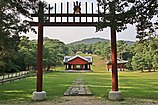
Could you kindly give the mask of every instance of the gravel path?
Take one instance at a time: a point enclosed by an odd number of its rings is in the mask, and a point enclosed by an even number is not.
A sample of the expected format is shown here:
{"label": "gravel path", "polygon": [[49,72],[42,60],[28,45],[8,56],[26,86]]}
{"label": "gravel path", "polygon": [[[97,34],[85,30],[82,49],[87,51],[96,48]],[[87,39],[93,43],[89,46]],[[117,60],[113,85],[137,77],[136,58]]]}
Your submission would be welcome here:
{"label": "gravel path", "polygon": [[93,97],[95,96],[65,96],[60,99],[54,102],[55,101],[47,101],[39,102],[24,104],[27,105],[158,105],[158,100],[142,99],[138,99],[128,98],[122,101],[112,101],[104,99]]}
{"label": "gravel path", "polygon": [[121,101],[113,101],[107,100],[104,98],[100,99],[102,98],[97,98],[93,96],[63,96],[65,97],[61,97],[59,100],[53,101],[47,101],[49,100],[42,101],[32,102],[24,103],[18,104],[20,103],[8,104],[0,104],[1,105],[158,105],[158,100],[154,99],[156,100],[150,99],[142,99],[126,98],[125,100]]}
{"label": "gravel path", "polygon": [[105,101],[95,98],[97,97],[89,96],[66,96],[62,97],[59,101],[55,102],[41,102],[29,104],[32,105],[108,105],[104,103],[106,102]]}

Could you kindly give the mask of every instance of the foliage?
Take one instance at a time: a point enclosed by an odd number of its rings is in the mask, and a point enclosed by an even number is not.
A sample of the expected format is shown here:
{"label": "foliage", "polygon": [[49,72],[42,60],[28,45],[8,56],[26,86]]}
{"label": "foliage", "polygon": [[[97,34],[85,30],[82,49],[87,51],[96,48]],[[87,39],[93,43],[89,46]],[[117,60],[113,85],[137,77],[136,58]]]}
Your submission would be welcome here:
{"label": "foliage", "polygon": [[[154,40],[158,38],[156,33],[157,25],[156,19],[156,21],[152,21],[154,20],[154,17],[157,13],[157,7],[158,9],[157,1],[155,0],[98,0],[100,6],[102,6],[103,11],[99,11],[102,17],[101,21],[99,21],[96,27],[97,31],[101,31],[105,28],[110,27],[116,29],[116,31],[120,32],[125,29],[127,28],[126,25],[127,24],[135,24],[137,29],[137,36],[135,37],[139,38],[139,42],[135,47],[137,48],[134,48],[133,52],[134,58],[133,56],[132,61],[132,63],[130,58],[130,60],[131,64],[128,64],[128,66],[132,66],[133,69],[143,71],[144,69],[148,69],[149,71],[152,69],[154,69],[154,71],[157,67],[157,54],[154,48],[154,46],[151,46],[153,42],[156,44],[156,43]],[[122,53],[123,52],[119,50],[124,50],[123,43],[119,43],[122,44],[120,48],[118,44],[118,53]],[[122,57],[121,55],[123,54],[118,54],[118,57],[120,58]]]}
{"label": "foliage", "polygon": [[158,67],[158,62],[157,64],[158,58],[157,59],[158,54],[157,51],[158,45],[155,43],[158,43],[158,39],[156,38],[154,38],[150,40],[146,40],[141,42],[137,42],[137,45],[136,43],[134,50],[133,48],[134,55],[132,59],[132,64],[131,62],[133,69],[137,70],[141,70],[141,71],[145,70],[149,70],[149,71],[153,69],[155,71]]}
{"label": "foliage", "polygon": [[[158,44],[158,39],[154,37],[152,38],[151,36],[150,40],[145,40],[136,42],[134,45],[128,45],[127,42],[123,41],[118,41],[117,43],[117,47],[118,51],[117,53],[118,57],[124,60],[128,60],[128,62],[125,67],[129,70],[141,70],[142,72],[145,70],[149,70],[149,71],[158,69],[158,50],[157,42]],[[69,54],[75,54],[79,51],[85,54],[87,53],[99,55],[102,58],[106,60],[110,60],[111,56],[110,43],[108,42],[97,42],[97,43],[85,45],[86,44],[80,44],[70,45],[69,43],[68,48]]]}
{"label": "foliage", "polygon": [[[37,43],[34,41],[32,41],[28,40],[28,37],[20,37],[19,34],[23,32],[26,33],[30,31],[30,30],[35,32],[33,28],[32,29],[29,23],[30,19],[31,21],[31,16],[30,11],[37,13],[38,11],[38,4],[40,3],[35,1],[37,0],[1,0],[0,3],[0,38],[0,71],[3,72],[14,72],[20,70],[30,69],[30,66],[35,67],[36,67],[36,59]],[[46,6],[46,4],[44,1],[44,6]]]}
{"label": "foliage", "polygon": [[[19,39],[19,33],[23,32],[27,33],[30,29],[33,30],[30,26],[28,20],[30,20],[30,15],[29,11],[31,10],[33,6],[31,2],[27,0],[1,0],[0,3],[0,39],[0,59],[1,65],[0,63],[0,68],[3,72],[5,70],[9,71],[13,69],[10,68],[10,70],[7,70],[7,66],[12,65],[12,66],[14,69],[18,67],[19,69],[19,66],[15,61],[17,57],[18,53],[17,54],[18,49],[18,45],[20,40]],[[23,19],[20,18],[22,17]]]}
{"label": "foliage", "polygon": [[[36,69],[37,59],[37,40],[29,40],[29,38],[25,36],[21,36],[18,41],[17,43],[14,42],[11,46],[12,46],[10,49],[13,49],[8,53],[12,53],[10,55],[2,56],[3,58],[0,63],[1,70],[3,70],[0,72],[14,72],[20,70],[25,70]],[[47,70],[48,70],[52,67],[50,66],[57,66],[61,65],[64,55],[67,55],[67,48],[66,48],[64,43],[58,40],[51,39],[47,38],[45,38],[44,41],[43,58],[43,67]],[[15,52],[10,52],[13,50]],[[13,46],[14,44],[16,44],[14,47]],[[5,60],[4,58],[5,56]]]}
{"label": "foliage", "polygon": [[[69,49],[68,48],[69,54],[76,54],[76,52],[80,51],[85,54],[87,53],[91,54],[95,54],[101,56],[103,59],[108,60],[111,58],[111,49],[109,41],[104,41],[100,42],[97,42],[93,44],[80,44],[70,45],[72,44],[67,45]],[[124,59],[127,60],[129,58],[131,58],[132,54],[131,54],[129,49],[131,48],[128,46],[133,46],[131,45],[127,45],[127,42],[125,41],[120,40],[120,42],[119,40],[117,44],[118,50],[118,55],[119,57]],[[124,57],[123,55],[124,53]]]}
{"label": "foliage", "polygon": [[[101,31],[104,29],[102,28],[107,28],[108,26],[112,27],[116,27],[117,32],[118,31],[121,31],[127,28],[126,25],[127,24],[135,24],[137,28],[137,39],[138,37],[141,41],[142,40],[148,36],[150,35],[148,34],[152,34],[155,32],[154,28],[154,24],[152,20],[156,14],[157,13],[157,9],[158,5],[156,5],[156,0],[98,0],[99,4],[100,5],[101,5],[104,11],[100,11],[100,15],[102,16],[102,20],[98,22],[97,27],[96,25],[97,31]],[[117,24],[120,22],[122,25]],[[109,24],[106,23],[108,22]]]}
{"label": "foliage", "polygon": [[[19,43],[19,38],[15,36],[13,36],[10,38],[9,38],[6,36],[5,36],[1,39],[0,40],[2,40],[0,43],[0,56],[1,54],[0,59],[0,63],[1,61],[0,68],[3,72],[4,71],[8,68],[5,68],[10,65],[10,66],[15,67],[12,65],[16,65],[17,68],[19,66],[15,63],[12,62],[16,59],[17,55],[18,48],[17,46]],[[9,68],[11,69],[6,71],[9,71],[13,69],[11,68]]]}
{"label": "foliage", "polygon": [[43,63],[45,64],[43,64],[46,68],[46,70],[49,70],[51,66],[55,66],[54,67],[62,64],[64,62],[62,62],[64,57],[67,53],[66,50],[67,50],[64,43],[58,40],[48,39],[50,38],[45,38],[44,41],[44,52]]}
{"label": "foliage", "polygon": [[37,45],[36,41],[30,41],[28,37],[22,36],[21,39],[19,46],[19,52],[20,56],[19,54],[18,59],[22,62],[24,63],[20,65],[25,67],[24,68],[24,69],[29,70],[30,70],[30,66],[35,67],[36,65],[37,60],[36,59],[37,53],[36,55],[37,51]]}
{"label": "foliage", "polygon": [[145,61],[142,55],[140,54],[136,54],[132,59],[132,63],[131,63],[134,70],[142,70],[143,71],[145,64],[145,62],[143,61]]}

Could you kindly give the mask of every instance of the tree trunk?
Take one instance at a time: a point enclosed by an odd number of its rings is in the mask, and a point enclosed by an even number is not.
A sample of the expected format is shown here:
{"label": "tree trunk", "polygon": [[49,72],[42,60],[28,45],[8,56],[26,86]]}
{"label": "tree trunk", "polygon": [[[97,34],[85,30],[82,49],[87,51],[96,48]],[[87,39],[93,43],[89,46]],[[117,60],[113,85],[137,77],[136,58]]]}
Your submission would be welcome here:
{"label": "tree trunk", "polygon": [[142,71],[140,72],[144,72],[144,68],[140,70]]}
{"label": "tree trunk", "polygon": [[50,70],[50,66],[48,64],[46,71],[49,71]]}
{"label": "tree trunk", "polygon": [[27,70],[29,70],[29,64],[27,67]]}
{"label": "tree trunk", "polygon": [[157,68],[154,67],[154,73],[156,70],[155,69]]}

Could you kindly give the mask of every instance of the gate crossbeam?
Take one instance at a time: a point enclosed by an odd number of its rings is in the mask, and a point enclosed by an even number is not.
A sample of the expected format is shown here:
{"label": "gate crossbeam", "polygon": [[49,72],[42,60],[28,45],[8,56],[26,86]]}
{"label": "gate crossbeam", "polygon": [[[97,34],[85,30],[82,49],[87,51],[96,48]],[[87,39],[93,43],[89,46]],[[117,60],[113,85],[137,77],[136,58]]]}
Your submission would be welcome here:
{"label": "gate crossbeam", "polygon": [[[78,14],[70,13],[66,14],[68,13],[61,13],[63,14],[59,13],[55,13],[57,14],[53,13],[49,14],[50,13],[45,13],[44,16],[49,17],[102,17],[97,13],[86,13],[88,14],[84,13]],[[31,14],[31,17],[38,17],[38,14]],[[107,13],[107,15],[108,15],[108,14]]]}
{"label": "gate crossbeam", "polygon": [[[101,15],[100,17],[98,13],[92,14],[93,13],[89,14],[78,14],[68,13],[70,14],[62,13],[64,14],[58,13],[53,13],[49,14],[44,14],[44,17],[46,17],[49,19],[47,20],[43,23],[43,26],[96,26],[98,20],[99,22],[101,17]],[[38,22],[30,22],[30,25],[33,26],[38,26]],[[38,14],[31,14],[31,17],[38,17]],[[78,22],[77,20],[76,22],[76,18],[79,18]],[[85,18],[83,22],[82,18]],[[63,18],[68,18],[64,20]],[[54,20],[53,19],[50,18],[54,18]],[[51,20],[52,20],[54,21],[52,22]],[[58,17],[58,22],[57,20]],[[72,18],[74,19],[69,19]],[[109,24],[111,23],[106,23]],[[95,18],[95,22],[94,20]]]}
{"label": "gate crossbeam", "polygon": [[[61,14],[62,13],[55,13],[55,14],[53,13],[49,14],[45,13],[44,15],[43,13],[44,17],[47,17],[48,19],[49,20],[45,20],[47,21],[43,23],[43,26],[96,26],[97,22],[98,22],[102,19],[101,18],[100,14],[96,13],[91,13],[85,14],[87,13],[78,14],[68,13],[70,14],[65,13]],[[30,22],[30,25],[33,26],[38,26],[38,22]],[[31,17],[38,17],[38,14],[31,14]],[[54,18],[54,21],[52,22],[50,22],[50,18]],[[121,22],[119,23],[118,21],[117,25],[119,26],[123,24]],[[110,22],[106,22],[106,25],[110,26]],[[110,14],[106,14],[108,18],[110,15]],[[70,17],[74,18],[73,19],[74,20],[70,20]],[[75,21],[77,20],[75,18],[79,18],[79,21]],[[57,18],[60,18],[58,22],[57,23]],[[84,22],[83,20],[82,22],[82,18],[85,18]],[[63,20],[63,18],[68,18],[65,20]],[[94,20],[95,18],[95,22]],[[119,17],[119,14],[118,15]]]}
{"label": "gate crossbeam", "polygon": [[[46,23],[43,23],[43,26],[96,26],[97,23],[95,22],[50,22]],[[38,22],[30,22],[30,25],[33,26],[38,26]]]}

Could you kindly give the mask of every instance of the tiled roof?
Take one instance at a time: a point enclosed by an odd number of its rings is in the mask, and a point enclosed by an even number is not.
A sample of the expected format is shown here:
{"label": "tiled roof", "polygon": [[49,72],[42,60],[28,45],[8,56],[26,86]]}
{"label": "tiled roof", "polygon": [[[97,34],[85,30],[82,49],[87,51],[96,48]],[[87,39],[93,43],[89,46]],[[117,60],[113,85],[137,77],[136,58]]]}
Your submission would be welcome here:
{"label": "tiled roof", "polygon": [[[128,62],[127,60],[117,59],[117,64],[124,64]],[[108,65],[112,65],[110,64],[113,62],[109,61],[105,63]]]}
{"label": "tiled roof", "polygon": [[83,57],[79,55],[74,55],[76,56],[64,56],[64,58],[63,62],[66,63],[78,57],[88,62],[88,63],[92,63],[92,56],[85,56]]}

